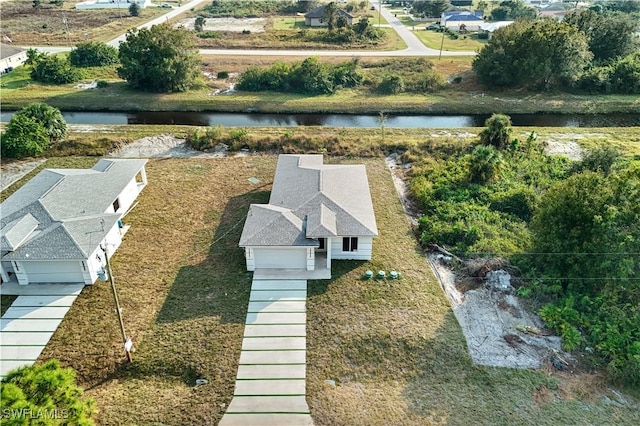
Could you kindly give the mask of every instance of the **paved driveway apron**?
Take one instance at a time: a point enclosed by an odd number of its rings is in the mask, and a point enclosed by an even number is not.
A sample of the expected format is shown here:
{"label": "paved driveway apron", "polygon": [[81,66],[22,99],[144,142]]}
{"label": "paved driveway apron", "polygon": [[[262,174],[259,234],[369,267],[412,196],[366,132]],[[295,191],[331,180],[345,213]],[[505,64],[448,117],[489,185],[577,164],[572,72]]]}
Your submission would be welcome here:
{"label": "paved driveway apron", "polygon": [[84,284],[32,284],[25,286],[20,286],[16,283],[9,282],[0,285],[0,292],[4,295],[19,295],[0,320],[0,376],[4,377],[8,372],[18,367],[32,365],[37,359],[84,286]]}

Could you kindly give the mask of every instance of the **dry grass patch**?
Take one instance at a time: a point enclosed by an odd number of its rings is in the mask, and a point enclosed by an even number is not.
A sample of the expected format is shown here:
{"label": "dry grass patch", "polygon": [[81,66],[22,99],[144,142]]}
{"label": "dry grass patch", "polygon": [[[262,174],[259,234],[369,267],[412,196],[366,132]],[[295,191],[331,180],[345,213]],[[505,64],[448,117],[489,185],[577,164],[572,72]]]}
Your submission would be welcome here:
{"label": "dry grass patch", "polygon": [[[76,2],[66,1],[63,8],[51,4],[47,1],[43,1],[40,8],[34,9],[31,1],[24,0],[4,1],[2,7],[2,20],[0,24],[0,32],[9,36],[14,43],[20,45],[68,45],[91,40],[106,41],[126,32],[130,28],[135,27],[149,20],[166,12],[167,10],[153,7],[142,9],[139,17],[130,17],[128,9],[124,6],[120,9],[78,10],[74,8]],[[63,13],[67,23],[63,23]]]}

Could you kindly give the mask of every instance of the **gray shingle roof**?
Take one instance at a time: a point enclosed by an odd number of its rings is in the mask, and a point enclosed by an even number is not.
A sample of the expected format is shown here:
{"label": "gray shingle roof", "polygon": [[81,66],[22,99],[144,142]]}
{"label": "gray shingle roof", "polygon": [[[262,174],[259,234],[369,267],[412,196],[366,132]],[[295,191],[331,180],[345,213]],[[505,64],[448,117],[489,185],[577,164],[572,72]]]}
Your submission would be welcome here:
{"label": "gray shingle roof", "polygon": [[[298,228],[299,236],[294,240],[339,236],[377,236],[377,229],[366,172],[364,165],[324,165],[322,155],[279,155],[272,191],[268,205],[252,205],[240,242],[241,247],[259,245],[284,245],[273,243],[280,240],[282,230],[272,224],[264,207],[277,208],[281,211],[289,211],[300,220],[307,220],[307,229]],[[253,206],[263,206],[259,209]],[[259,239],[253,237],[259,235]]]}
{"label": "gray shingle roof", "polygon": [[[91,169],[45,169],[3,202],[0,206],[0,219],[2,243],[2,250],[14,250],[2,256],[2,260],[41,260],[64,259],[85,259],[92,253],[122,215],[106,212],[125,187],[144,166],[147,160],[131,159],[102,159]],[[17,241],[19,235],[21,241],[10,248],[7,244]],[[35,222],[36,226],[26,231]]]}
{"label": "gray shingle roof", "polygon": [[18,54],[26,50],[26,49],[18,47],[11,46],[6,44],[0,43],[0,59],[4,59]]}
{"label": "gray shingle roof", "polygon": [[[323,18],[325,13],[326,5],[324,5],[316,8],[310,11],[306,14],[305,13],[305,18]],[[338,14],[345,17],[352,18],[355,16],[351,14],[342,9],[338,8],[337,7]]]}

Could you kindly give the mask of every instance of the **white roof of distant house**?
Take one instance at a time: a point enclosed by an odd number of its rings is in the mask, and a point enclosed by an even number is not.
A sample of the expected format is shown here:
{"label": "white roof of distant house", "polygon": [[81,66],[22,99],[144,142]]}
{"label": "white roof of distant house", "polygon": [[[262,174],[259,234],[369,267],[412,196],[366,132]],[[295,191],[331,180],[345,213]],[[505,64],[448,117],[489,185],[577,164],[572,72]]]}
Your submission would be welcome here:
{"label": "white roof of distant house", "polygon": [[120,213],[105,213],[126,186],[144,166],[147,160],[139,159],[102,159],[91,169],[45,169],[0,204],[0,246],[2,251],[10,251],[1,258],[11,260],[85,259],[92,253],[121,216]]}
{"label": "white roof of distant house", "polygon": [[497,29],[510,25],[515,21],[498,21],[496,22],[484,23],[479,26],[480,30],[491,32],[495,31]]}
{"label": "white roof of distant house", "polygon": [[377,236],[377,229],[365,166],[361,165],[333,165],[323,164],[323,155],[280,155],[275,175],[269,204],[257,204],[251,205],[239,243],[240,247],[253,246],[317,246],[316,238],[338,236]]}

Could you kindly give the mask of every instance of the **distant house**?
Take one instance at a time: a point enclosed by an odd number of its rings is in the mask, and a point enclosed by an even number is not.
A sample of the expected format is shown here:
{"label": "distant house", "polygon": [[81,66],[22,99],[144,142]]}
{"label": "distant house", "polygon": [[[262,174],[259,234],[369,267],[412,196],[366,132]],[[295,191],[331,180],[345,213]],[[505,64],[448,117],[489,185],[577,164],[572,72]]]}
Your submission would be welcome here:
{"label": "distant house", "polygon": [[541,17],[546,17],[555,19],[559,21],[563,20],[566,14],[575,9],[573,8],[569,8],[565,7],[564,3],[554,3],[552,4],[539,6],[538,10]]}
{"label": "distant house", "polygon": [[[327,26],[327,23],[323,21],[325,14],[326,5],[313,9],[305,15],[305,25],[315,27]],[[348,26],[351,26],[353,21],[354,16],[347,12],[342,9],[337,8],[338,17],[342,17],[345,19]]]}
{"label": "distant house", "polygon": [[101,159],[92,169],[45,169],[0,204],[0,275],[3,281],[16,281],[22,285],[33,283],[76,283],[93,284],[106,262],[105,251],[110,257],[120,245],[124,234],[128,228],[122,224],[123,215],[130,209],[140,192],[147,184],[145,169],[146,160],[136,159]]}
{"label": "distant house", "polygon": [[468,12],[453,12],[455,13],[447,12],[443,13],[440,21],[441,25],[454,31],[463,32],[474,31],[478,31],[480,26],[484,21],[480,10],[478,13]]}
{"label": "distant house", "polygon": [[5,44],[0,43],[0,73],[4,74],[21,65],[26,61],[27,57],[27,50],[22,48],[12,46]]}
{"label": "distant house", "polygon": [[373,239],[378,233],[366,172],[365,165],[324,165],[322,155],[280,155],[268,204],[251,204],[239,243],[245,252],[247,270],[252,271],[263,269],[292,269],[300,271],[326,271],[324,278],[330,278],[331,259],[371,260]]}
{"label": "distant house", "polygon": [[151,0],[88,0],[90,1],[81,2],[76,4],[75,8],[78,9],[124,9],[124,10],[128,9],[131,3],[137,3],[140,8],[144,8],[148,7],[153,6]]}
{"label": "distant house", "polygon": [[492,39],[491,38],[493,34],[497,29],[505,27],[512,24],[515,21],[498,21],[496,22],[484,23],[480,25],[479,29],[479,33],[486,34],[488,39]]}

